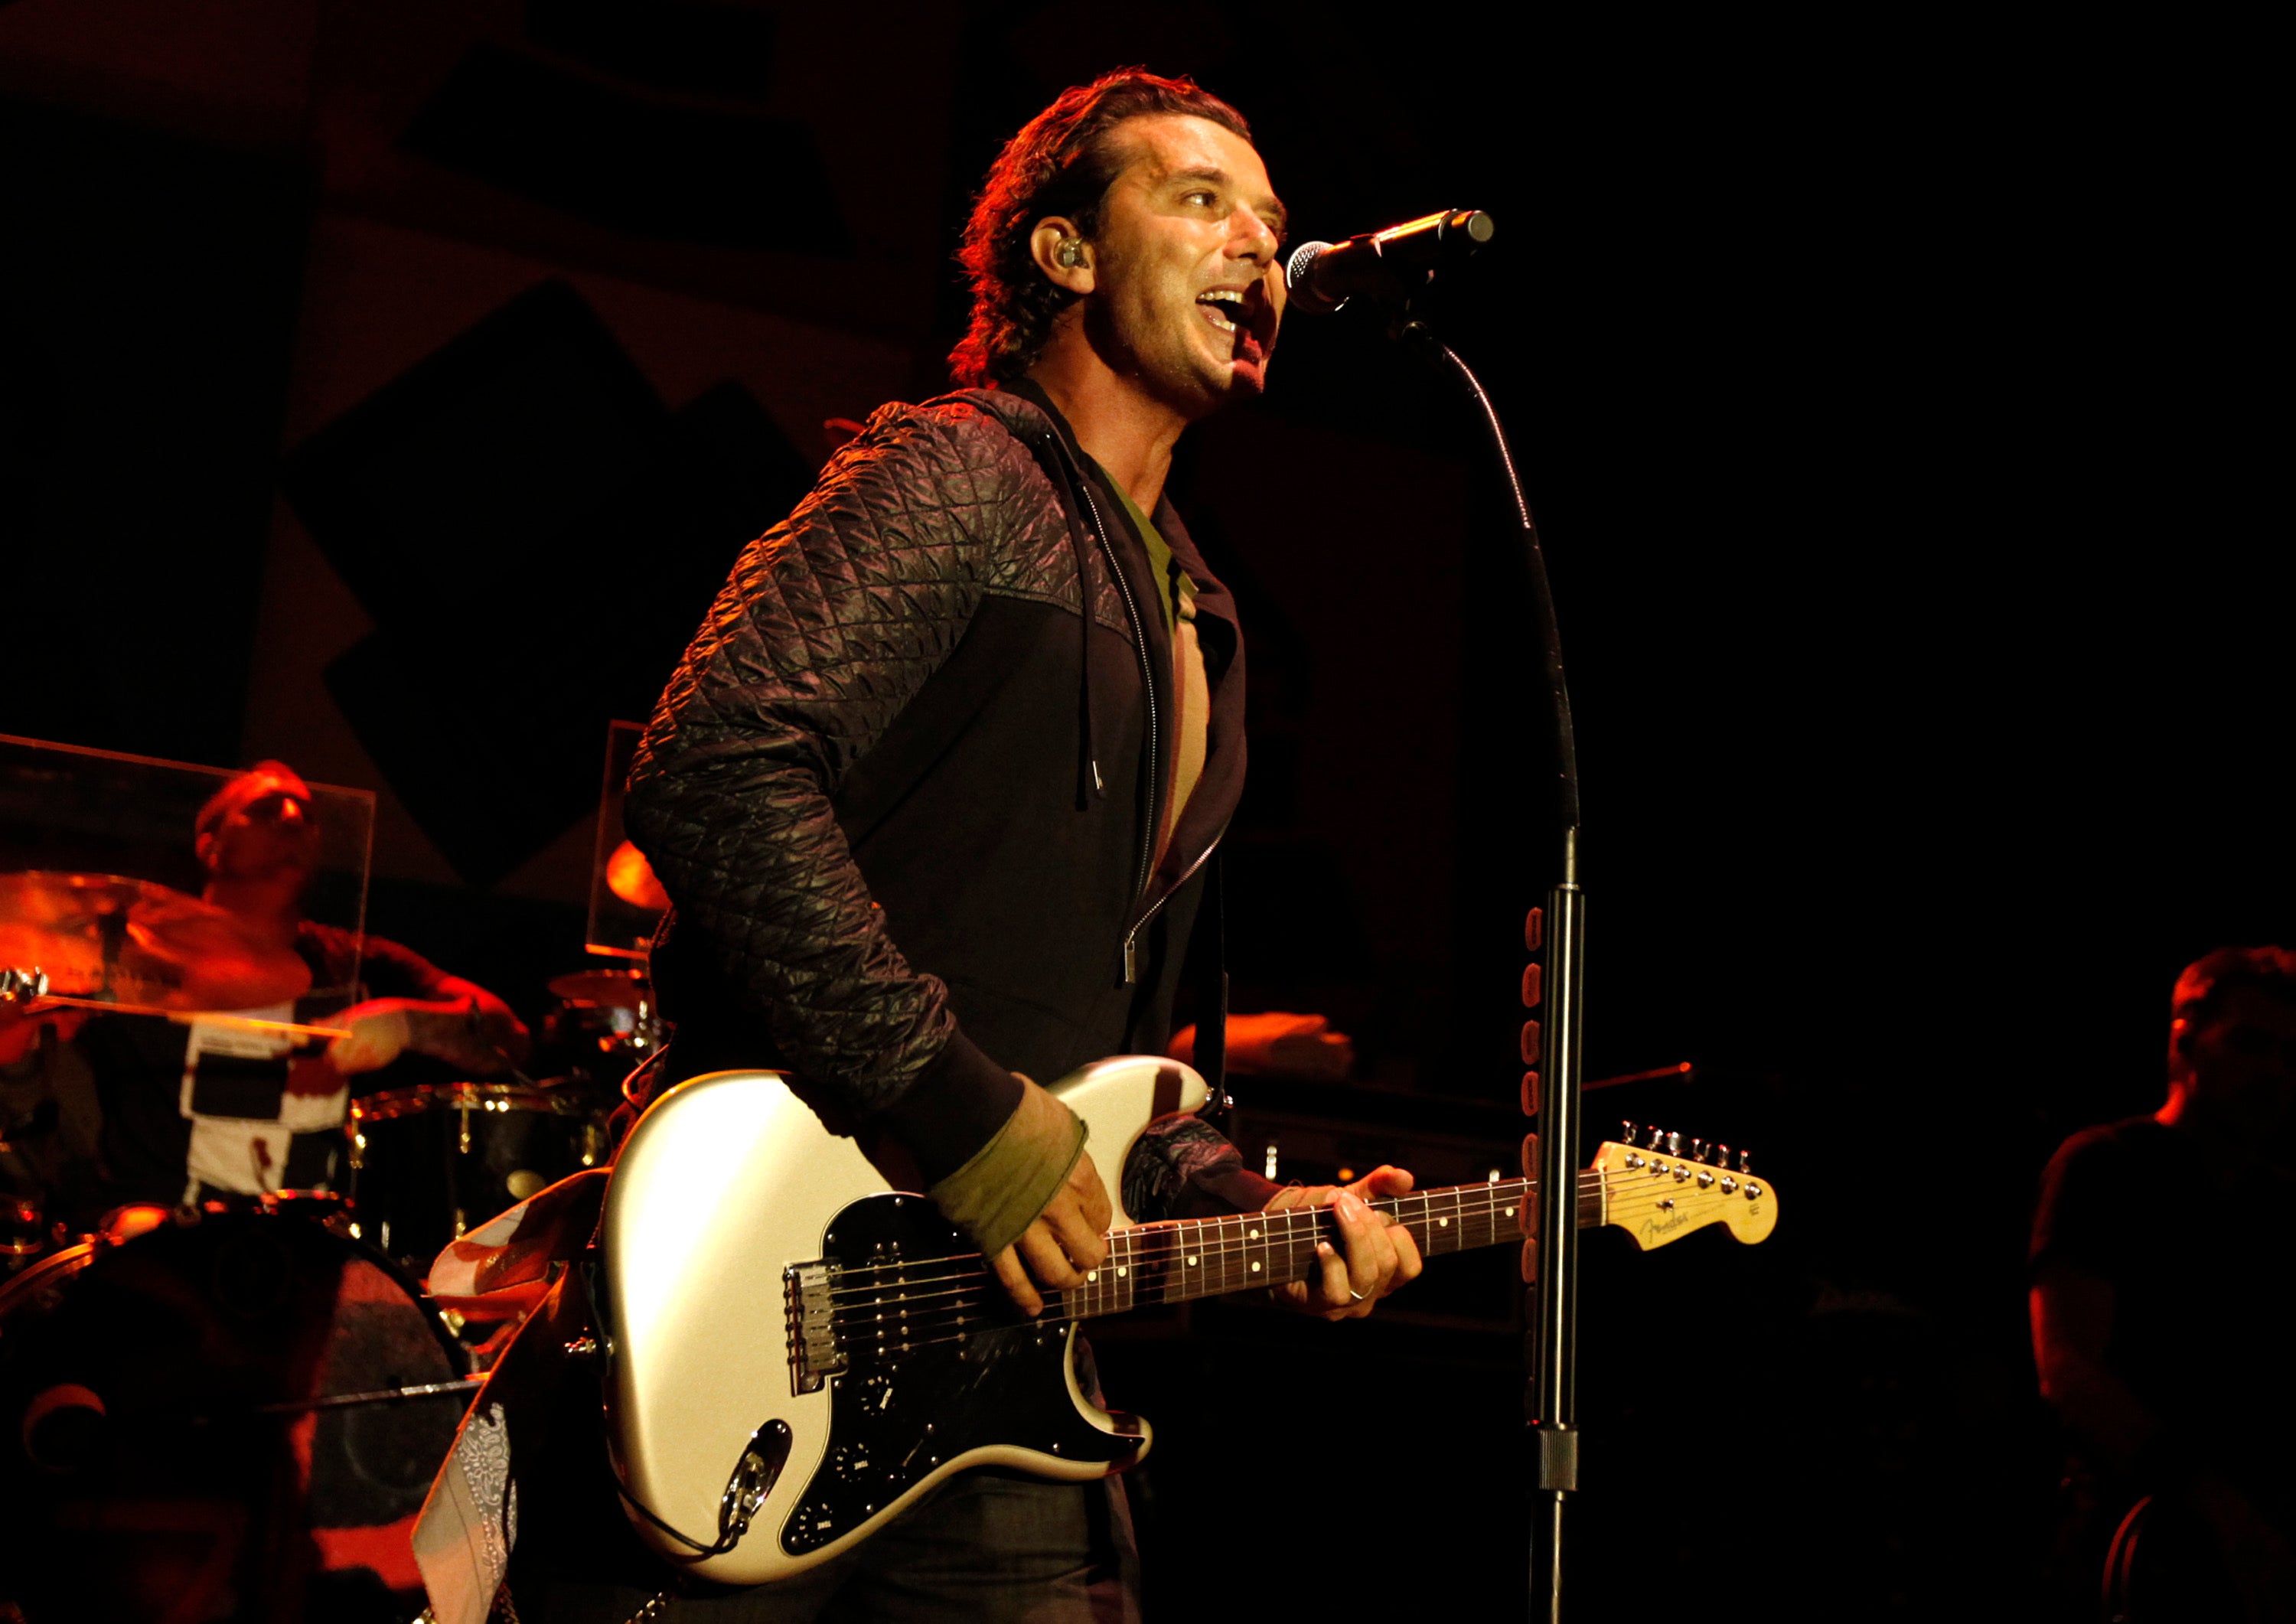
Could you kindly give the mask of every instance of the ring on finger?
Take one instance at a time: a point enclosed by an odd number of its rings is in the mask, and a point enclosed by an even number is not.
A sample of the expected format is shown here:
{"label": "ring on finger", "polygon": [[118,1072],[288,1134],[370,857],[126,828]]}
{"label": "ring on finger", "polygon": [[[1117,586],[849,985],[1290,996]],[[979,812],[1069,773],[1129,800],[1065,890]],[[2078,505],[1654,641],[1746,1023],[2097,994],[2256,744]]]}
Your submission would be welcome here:
{"label": "ring on finger", "polygon": [[1367,1300],[1368,1294],[1357,1292],[1350,1288],[1350,1297],[1351,1302],[1359,1303]]}

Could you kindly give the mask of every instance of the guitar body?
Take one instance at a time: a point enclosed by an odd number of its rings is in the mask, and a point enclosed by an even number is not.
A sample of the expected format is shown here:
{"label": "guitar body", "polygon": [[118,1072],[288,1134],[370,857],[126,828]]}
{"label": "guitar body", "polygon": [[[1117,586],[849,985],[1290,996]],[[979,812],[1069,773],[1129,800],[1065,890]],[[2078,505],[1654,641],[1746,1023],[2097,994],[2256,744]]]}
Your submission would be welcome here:
{"label": "guitar body", "polygon": [[[1072,1366],[1073,1324],[1036,1325],[1018,1318],[952,1333],[943,1302],[956,1258],[972,1249],[922,1195],[896,1191],[852,1140],[830,1134],[776,1072],[711,1073],[667,1091],[634,1127],[611,1174],[600,1230],[598,1298],[609,1436],[627,1513],[641,1538],[663,1556],[717,1583],[756,1586],[791,1577],[853,1547],[947,1475],[987,1464],[1077,1481],[1104,1476],[1141,1458],[1151,1440],[1145,1423],[1102,1411],[1081,1393]],[[1089,1149],[1114,1195],[1130,1148],[1156,1114],[1201,1108],[1207,1087],[1190,1068],[1157,1057],[1119,1057],[1084,1068],[1053,1089],[1086,1123]],[[833,1357],[820,1333],[833,1314],[840,1339]]]}

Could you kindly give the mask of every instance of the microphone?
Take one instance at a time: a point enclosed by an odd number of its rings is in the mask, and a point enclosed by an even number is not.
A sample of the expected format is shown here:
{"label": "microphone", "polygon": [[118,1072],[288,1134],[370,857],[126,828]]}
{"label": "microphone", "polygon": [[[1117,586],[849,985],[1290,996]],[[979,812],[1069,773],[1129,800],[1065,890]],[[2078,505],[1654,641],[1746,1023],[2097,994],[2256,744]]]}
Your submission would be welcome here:
{"label": "microphone", "polygon": [[1375,299],[1404,297],[1417,291],[1438,266],[1460,260],[1493,238],[1496,223],[1482,210],[1439,211],[1378,232],[1357,235],[1340,243],[1308,242],[1297,246],[1287,261],[1285,277],[1291,301],[1303,310],[1318,314],[1335,311],[1351,297]]}

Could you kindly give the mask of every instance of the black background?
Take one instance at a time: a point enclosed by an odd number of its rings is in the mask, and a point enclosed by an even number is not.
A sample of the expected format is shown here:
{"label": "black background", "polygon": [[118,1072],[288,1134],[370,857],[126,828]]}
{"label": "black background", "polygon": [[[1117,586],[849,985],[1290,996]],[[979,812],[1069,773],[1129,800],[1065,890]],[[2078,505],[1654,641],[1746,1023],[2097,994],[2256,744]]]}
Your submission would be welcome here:
{"label": "black background", "polygon": [[[1694,1060],[1696,1080],[1592,1099],[1597,1124],[1622,1114],[1751,1145],[1780,1192],[1784,1226],[1759,1251],[1706,1234],[1642,1259],[1597,1235],[1587,1244],[1584,1617],[1631,1616],[1693,1598],[1828,1617],[2032,1616],[2054,1467],[2023,1341],[2021,1252],[2036,1172],[2066,1131],[2156,1103],[2167,994],[2177,968],[2211,946],[2296,936],[2280,761],[2287,741],[2280,326],[2267,318],[2255,42],[2188,26],[1615,15],[1601,25],[1483,11],[1226,4],[1079,15],[1026,4],[961,7],[946,103],[882,110],[946,170],[934,238],[945,249],[996,144],[1063,85],[1126,61],[1194,75],[1246,111],[1300,235],[1336,237],[1448,205],[1488,209],[1499,236],[1435,301],[1435,320],[1497,398],[1547,544],[1574,679],[1586,792],[1592,1073]],[[1254,657],[1255,779],[1234,838],[1239,1006],[1325,1008],[1359,1035],[1369,1083],[1430,1096],[1510,1099],[1521,912],[1554,878],[1549,748],[1491,466],[1456,402],[1365,321],[1289,324],[1267,400],[1198,431],[1174,491],[1243,600]],[[346,201],[293,135],[234,143],[116,95],[90,112],[66,79],[25,76],[0,112],[6,213],[0,501],[0,730],[209,762],[236,760],[308,224]],[[1503,1338],[1211,1316],[1197,1338],[1111,1348],[1111,1395],[1156,1415],[1152,1602],[1168,1617],[1214,1587],[1297,1605],[1471,1598],[1506,1604],[1521,1565],[1516,1373]],[[540,977],[578,958],[573,908],[383,876],[373,923],[535,1009]],[[703,76],[622,8],[547,6],[495,30],[511,47],[728,112],[744,78]],[[620,273],[725,290],[691,244],[774,234],[688,184],[635,214],[618,171],[588,209]],[[466,70],[405,150],[515,192]],[[964,312],[947,268],[866,320],[911,344],[922,399]],[[800,59],[784,26],[762,77],[822,76],[865,103],[866,58]],[[849,256],[884,224],[846,176],[818,257]],[[760,115],[758,151],[782,141],[816,198],[812,136]],[[584,215],[562,166],[524,199]],[[772,259],[746,298],[776,308]]]}

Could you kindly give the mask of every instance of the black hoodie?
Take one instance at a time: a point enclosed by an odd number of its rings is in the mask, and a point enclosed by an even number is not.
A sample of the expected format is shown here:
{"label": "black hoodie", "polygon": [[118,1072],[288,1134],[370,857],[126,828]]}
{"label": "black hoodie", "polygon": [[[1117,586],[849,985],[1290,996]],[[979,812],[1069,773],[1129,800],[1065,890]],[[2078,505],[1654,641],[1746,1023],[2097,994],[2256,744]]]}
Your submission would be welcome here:
{"label": "black hoodie", "polygon": [[1168,501],[1150,517],[1191,578],[1211,699],[1205,766],[1160,862],[1148,862],[1170,771],[1172,652],[1146,549],[1113,491],[1044,395],[1024,383],[880,409],[789,519],[746,549],[658,707],[634,765],[625,819],[676,904],[653,957],[660,997],[677,1036],[652,1086],[718,1069],[778,1067],[839,1132],[889,1128],[934,1181],[962,1164],[1000,1128],[1020,1097],[1015,1070],[1048,1082],[1103,1054],[1161,1051],[1206,859],[1233,815],[1244,775],[1243,654],[1232,598],[1204,565]]}

